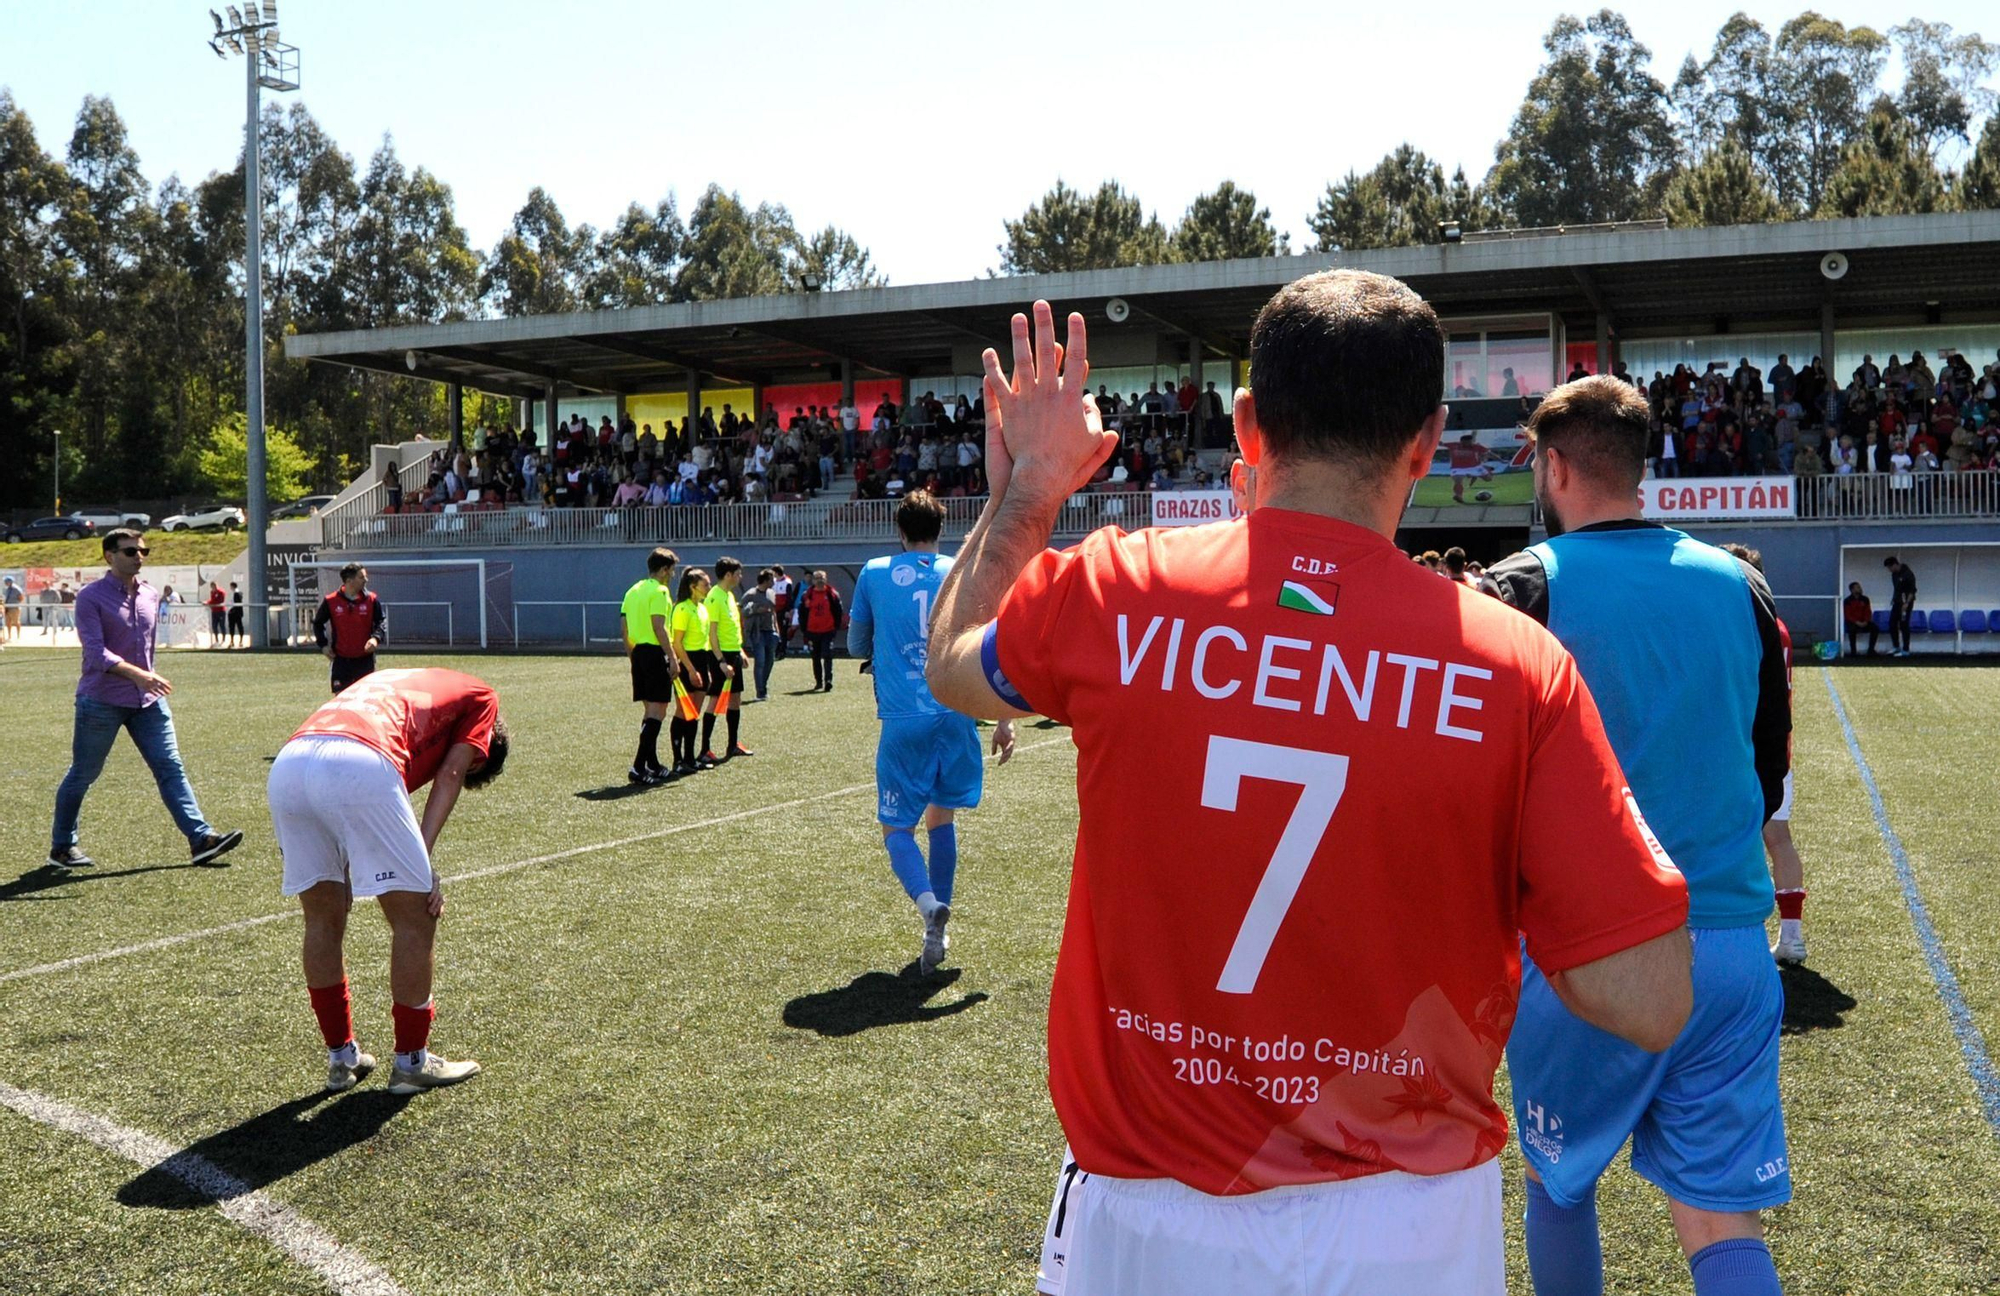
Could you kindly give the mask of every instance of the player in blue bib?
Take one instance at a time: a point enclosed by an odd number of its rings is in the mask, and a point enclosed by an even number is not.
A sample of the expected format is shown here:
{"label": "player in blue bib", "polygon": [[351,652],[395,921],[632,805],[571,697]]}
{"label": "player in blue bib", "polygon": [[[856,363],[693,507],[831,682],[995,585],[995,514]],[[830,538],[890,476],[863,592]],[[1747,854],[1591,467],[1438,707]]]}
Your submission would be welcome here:
{"label": "player in blue bib", "polygon": [[1630,1137],[1633,1170],[1665,1191],[1697,1296],[1776,1296],[1780,1288],[1758,1212],[1791,1200],[1791,1185],[1778,1082],[1782,989],[1765,940],[1774,895],[1762,847],[1762,826],[1781,803],[1789,759],[1790,716],[1786,665],[1772,597],[1760,574],[1721,550],[1640,518],[1637,507],[1650,419],[1646,400],[1627,383],[1597,376],[1559,386],[1530,417],[1536,491],[1552,538],[1490,569],[1508,602],[1544,623],[1576,659],[1639,809],[1688,885],[1694,1004],[1688,1024],[1667,1051],[1650,1054],[1583,1022],[1524,954],[1520,1006],[1507,1051],[1518,1132],[1529,1171],[1525,1241],[1537,1296],[1595,1296],[1604,1286],[1595,1199],[1598,1178]]}
{"label": "player in blue bib", "polygon": [[[881,730],[877,755],[878,815],[891,868],[924,919],[919,971],[928,976],[944,958],[957,862],[954,812],[977,806],[983,788],[983,759],[976,721],[942,706],[932,696],[925,679],[930,611],[951,561],[937,552],[945,509],[930,493],[919,489],[903,497],[895,517],[905,552],[867,562],[855,584],[849,627],[849,652],[856,658],[871,661]],[[1002,722],[996,729],[992,747],[1004,764],[1015,744],[1012,722]],[[928,829],[929,859],[913,837],[920,819]]]}

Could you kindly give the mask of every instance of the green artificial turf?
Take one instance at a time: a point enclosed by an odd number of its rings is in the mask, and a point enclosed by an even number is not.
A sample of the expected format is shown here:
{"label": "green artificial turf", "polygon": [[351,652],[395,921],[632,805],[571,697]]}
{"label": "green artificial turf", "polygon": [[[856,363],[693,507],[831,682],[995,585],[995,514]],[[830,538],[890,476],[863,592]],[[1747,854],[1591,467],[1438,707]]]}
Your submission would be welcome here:
{"label": "green artificial turf", "polygon": [[[0,984],[0,1079],[193,1149],[373,1260],[412,1293],[1028,1292],[1062,1138],[1044,1089],[1044,1019],[1075,823],[1073,753],[1061,731],[1024,724],[1017,760],[988,774],[986,804],[961,820],[963,858],[948,976],[916,981],[917,921],[888,870],[872,815],[873,723],[869,685],[846,662],[833,695],[804,694],[805,664],[782,663],[768,704],[745,708],[743,740],[760,754],[675,786],[632,794],[623,784],[638,720],[615,658],[405,658],[473,670],[497,684],[516,739],[506,776],[462,800],[437,852],[449,902],[439,948],[437,1048],[487,1064],[471,1085],[402,1102],[375,1080],[340,1098],[319,1097],[324,1057],[301,984],[295,918]],[[1796,835],[1808,864],[1810,971],[1793,974],[1784,1077],[1798,1202],[1770,1217],[1778,1264],[1790,1292],[1988,1292],[2000,1263],[2000,1141],[1985,1124],[1817,669],[1799,671]],[[250,832],[226,868],[192,868],[135,752],[121,743],[84,809],[94,872],[62,880],[37,869],[51,798],[66,762],[74,652],[0,653],[0,787],[17,861],[0,872],[0,974],[285,910],[263,794],[268,757],[325,692],[324,663],[309,656],[193,654],[165,657],[184,754],[209,818]],[[0,1108],[0,1293],[324,1291],[321,1281],[166,1177]],[[2000,1033],[1988,801],[2000,676],[1982,669],[1917,668],[1834,671],[1981,1027]],[[1684,1293],[1688,1284],[1660,1197],[1621,1165],[1606,1178],[1602,1202],[1610,1290]],[[349,932],[350,973],[363,1046],[389,1050],[385,929],[364,903]],[[1506,1158],[1512,1285],[1528,1291],[1519,1245],[1518,1156]],[[451,885],[452,875],[627,841]]]}

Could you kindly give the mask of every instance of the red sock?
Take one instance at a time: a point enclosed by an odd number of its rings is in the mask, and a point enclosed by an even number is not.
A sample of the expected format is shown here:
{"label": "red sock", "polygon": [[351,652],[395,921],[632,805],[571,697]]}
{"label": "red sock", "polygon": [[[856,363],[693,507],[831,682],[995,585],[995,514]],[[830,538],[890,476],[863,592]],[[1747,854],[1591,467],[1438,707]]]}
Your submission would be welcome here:
{"label": "red sock", "polygon": [[435,1013],[434,1003],[429,1001],[420,1007],[409,1007],[399,1003],[392,1004],[395,1051],[400,1054],[414,1053],[426,1048]]}
{"label": "red sock", "polygon": [[1803,889],[1781,890],[1776,893],[1776,901],[1780,918],[1787,920],[1802,920],[1802,909],[1807,896],[1807,891]]}
{"label": "red sock", "polygon": [[308,988],[312,1008],[319,1024],[324,1042],[329,1049],[337,1049],[352,1041],[354,1037],[348,982],[344,979],[335,985]]}

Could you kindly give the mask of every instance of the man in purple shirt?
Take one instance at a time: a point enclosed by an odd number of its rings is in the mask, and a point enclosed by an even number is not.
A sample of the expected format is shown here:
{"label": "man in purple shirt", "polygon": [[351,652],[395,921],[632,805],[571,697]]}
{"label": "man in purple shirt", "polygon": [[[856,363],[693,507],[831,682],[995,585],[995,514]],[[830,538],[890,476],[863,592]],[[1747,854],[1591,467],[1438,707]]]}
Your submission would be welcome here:
{"label": "man in purple shirt", "polygon": [[82,675],[76,694],[72,763],[57,792],[49,865],[65,871],[95,863],[77,847],[80,804],[99,774],[120,729],[128,731],[155,779],[165,804],[190,843],[195,864],[208,864],[241,843],[241,831],[216,832],[201,814],[180,758],[167,697],[172,686],[152,669],[159,593],[139,576],[149,549],[139,532],[122,528],[105,533],[101,542],[109,573],[85,587],[76,598],[73,615],[82,649]]}

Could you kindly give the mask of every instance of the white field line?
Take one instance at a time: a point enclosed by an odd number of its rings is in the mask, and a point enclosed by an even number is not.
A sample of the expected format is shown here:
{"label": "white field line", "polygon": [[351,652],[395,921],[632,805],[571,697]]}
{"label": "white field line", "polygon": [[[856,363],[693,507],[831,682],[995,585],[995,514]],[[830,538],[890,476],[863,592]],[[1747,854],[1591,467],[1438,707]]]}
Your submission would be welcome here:
{"label": "white field line", "polygon": [[31,1120],[78,1137],[146,1169],[159,1169],[200,1195],[212,1199],[222,1215],[279,1248],[288,1258],[320,1275],[338,1296],[409,1296],[408,1292],[372,1261],[346,1247],[316,1225],[203,1158],[163,1140],[45,1096],[0,1082],[0,1102]]}
{"label": "white field line", "polygon": [[[443,879],[449,885],[495,876],[592,853],[613,850],[681,834],[716,827],[765,813],[781,812],[870,790],[875,783],[868,781],[777,804],[756,807],[695,822],[676,825],[620,839],[570,849],[457,874]],[[201,930],[174,935],[1,973],[0,983],[55,974],[99,962],[141,954],[298,917],[300,911],[293,909],[235,921]],[[1071,741],[1065,736],[1017,746],[1015,756]]]}

